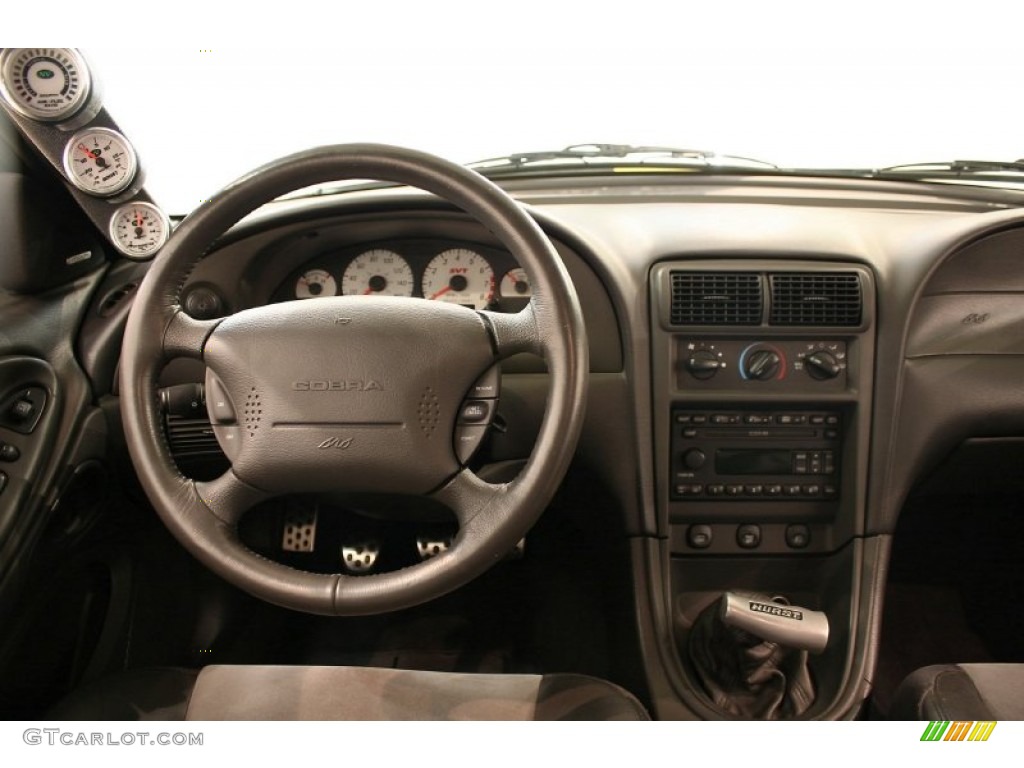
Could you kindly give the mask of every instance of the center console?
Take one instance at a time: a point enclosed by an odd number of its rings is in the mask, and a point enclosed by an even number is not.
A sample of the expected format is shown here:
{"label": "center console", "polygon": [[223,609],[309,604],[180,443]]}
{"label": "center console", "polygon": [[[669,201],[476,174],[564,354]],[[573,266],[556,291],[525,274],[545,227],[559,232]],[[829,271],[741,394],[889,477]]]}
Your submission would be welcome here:
{"label": "center console", "polygon": [[686,259],[655,264],[650,277],[656,491],[659,517],[669,548],[669,607],[683,698],[700,699],[714,711],[689,663],[688,638],[699,614],[730,590],[775,595],[826,614],[834,630],[823,653],[810,659],[818,694],[808,716],[826,711],[846,677],[859,569],[856,544],[864,529],[874,346],[875,291],[872,272],[857,264],[828,260]]}

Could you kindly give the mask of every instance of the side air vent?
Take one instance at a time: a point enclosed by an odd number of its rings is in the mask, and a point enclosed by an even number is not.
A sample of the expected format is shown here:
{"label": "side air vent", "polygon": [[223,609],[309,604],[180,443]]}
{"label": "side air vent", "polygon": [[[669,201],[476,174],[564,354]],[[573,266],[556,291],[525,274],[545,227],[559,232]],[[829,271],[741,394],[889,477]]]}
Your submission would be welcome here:
{"label": "side air vent", "polygon": [[771,307],[769,324],[781,326],[859,326],[862,321],[862,293],[859,275],[854,272],[795,273],[770,273]]}
{"label": "side air vent", "polygon": [[759,273],[749,272],[720,272],[672,271],[671,276],[671,294],[670,316],[672,325],[757,325],[761,323],[763,302],[762,285]]}

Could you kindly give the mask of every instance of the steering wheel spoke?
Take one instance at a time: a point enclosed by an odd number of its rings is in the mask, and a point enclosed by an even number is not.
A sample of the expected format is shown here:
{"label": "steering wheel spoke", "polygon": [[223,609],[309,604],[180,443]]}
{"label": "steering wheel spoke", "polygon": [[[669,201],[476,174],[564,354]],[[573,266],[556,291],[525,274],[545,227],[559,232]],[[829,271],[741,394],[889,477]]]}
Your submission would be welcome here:
{"label": "steering wheel spoke", "polygon": [[543,356],[543,346],[532,302],[519,312],[512,314],[487,311],[479,311],[489,327],[497,359],[501,360],[519,353],[531,353]]}
{"label": "steering wheel spoke", "polygon": [[213,515],[229,526],[236,526],[245,513],[264,500],[270,498],[270,494],[252,486],[239,479],[233,470],[229,469],[215,480],[195,483],[196,494]]}
{"label": "steering wheel spoke", "polygon": [[205,344],[222,319],[204,320],[197,320],[191,317],[185,311],[179,309],[172,316],[166,327],[162,344],[162,350],[165,359],[169,359],[182,357],[202,360],[204,354]]}
{"label": "steering wheel spoke", "polygon": [[478,516],[486,512],[503,493],[508,485],[496,485],[488,483],[469,470],[465,468],[443,486],[432,493],[429,497],[444,505],[454,514],[461,530],[468,527]]}

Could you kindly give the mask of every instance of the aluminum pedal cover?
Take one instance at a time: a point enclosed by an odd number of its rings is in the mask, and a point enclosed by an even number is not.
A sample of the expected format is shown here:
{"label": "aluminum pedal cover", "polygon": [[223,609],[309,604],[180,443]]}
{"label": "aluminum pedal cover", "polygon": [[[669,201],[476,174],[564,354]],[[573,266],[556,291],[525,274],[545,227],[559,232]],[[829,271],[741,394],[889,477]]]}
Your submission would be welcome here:
{"label": "aluminum pedal cover", "polygon": [[342,564],[349,571],[353,573],[367,573],[373,570],[380,555],[380,545],[374,541],[363,541],[347,545],[343,545],[341,550]]}
{"label": "aluminum pedal cover", "polygon": [[316,507],[302,507],[292,506],[285,512],[281,546],[284,551],[307,553],[314,551],[318,511]]}
{"label": "aluminum pedal cover", "polygon": [[427,560],[448,550],[451,546],[452,541],[451,537],[438,537],[418,536],[416,539],[416,545],[419,556],[422,561]]}

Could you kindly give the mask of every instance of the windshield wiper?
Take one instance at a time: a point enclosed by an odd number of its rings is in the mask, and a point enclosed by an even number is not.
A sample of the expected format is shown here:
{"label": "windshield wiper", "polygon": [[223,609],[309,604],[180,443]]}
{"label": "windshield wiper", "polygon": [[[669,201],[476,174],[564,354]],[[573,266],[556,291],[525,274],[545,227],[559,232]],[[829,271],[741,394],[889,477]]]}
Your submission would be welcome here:
{"label": "windshield wiper", "polygon": [[1024,174],[1024,158],[1013,161],[964,160],[904,164],[877,169],[872,172],[878,175],[899,175],[904,174],[912,176],[969,176],[974,177],[981,175],[1010,173],[1015,174]]}
{"label": "windshield wiper", "polygon": [[775,164],[747,157],[720,154],[705,150],[660,146],[589,143],[572,145],[563,149],[513,153],[508,155],[469,163],[468,167],[487,175],[519,172],[528,169],[598,166],[603,167],[623,165],[719,169],[719,168],[762,169],[779,170]]}

